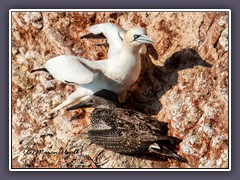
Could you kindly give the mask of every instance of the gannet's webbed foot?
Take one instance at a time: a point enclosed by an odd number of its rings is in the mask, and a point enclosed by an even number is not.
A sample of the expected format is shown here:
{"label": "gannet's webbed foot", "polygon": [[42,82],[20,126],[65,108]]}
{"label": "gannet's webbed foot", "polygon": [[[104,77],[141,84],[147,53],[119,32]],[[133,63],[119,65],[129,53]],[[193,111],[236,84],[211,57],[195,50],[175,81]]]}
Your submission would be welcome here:
{"label": "gannet's webbed foot", "polygon": [[138,81],[136,81],[130,88],[128,91],[128,92],[132,92],[139,88]]}

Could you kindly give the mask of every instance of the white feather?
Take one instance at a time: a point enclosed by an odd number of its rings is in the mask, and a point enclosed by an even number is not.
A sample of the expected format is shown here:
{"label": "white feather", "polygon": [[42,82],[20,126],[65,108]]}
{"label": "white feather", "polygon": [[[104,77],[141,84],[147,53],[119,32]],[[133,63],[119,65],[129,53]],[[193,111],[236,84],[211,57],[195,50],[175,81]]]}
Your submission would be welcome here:
{"label": "white feather", "polygon": [[[111,23],[103,23],[95,25],[94,25],[89,28],[89,31],[94,34],[99,34],[103,33],[104,35],[107,39],[108,45],[109,43],[108,56],[106,57],[110,58],[115,55],[119,53],[121,49],[121,44],[124,38],[127,31],[115,24]],[[145,45],[143,44],[139,52],[141,54],[146,54],[147,50]]]}
{"label": "white feather", "polygon": [[126,33],[126,31],[115,24],[111,23],[102,23],[100,24],[94,25],[90,27],[89,31],[94,34],[98,34],[103,33],[104,35],[107,39],[108,45],[109,43],[108,56],[106,57],[110,58],[115,55],[119,53],[121,49],[122,40],[124,37]]}
{"label": "white feather", "polygon": [[[96,92],[105,89],[112,91],[118,94],[120,102],[125,101],[127,91],[137,80],[141,70],[140,52],[146,51],[145,43],[151,43],[151,39],[144,35],[146,30],[139,28],[133,28],[127,32],[115,24],[109,23],[105,23],[101,24],[95,25],[90,28],[90,33],[97,34],[103,33],[107,38],[109,44],[108,57],[106,60],[94,61],[87,60],[82,58],[68,55],[62,55],[51,59],[46,62],[45,67],[56,79],[66,83],[73,83],[79,85],[76,91],[69,96],[64,102],[52,110],[53,112],[78,100],[82,101]],[[134,36],[137,34],[142,34],[143,36],[136,41]]]}
{"label": "white feather", "polygon": [[83,65],[80,61],[81,58],[74,56],[65,55],[61,55],[53,58],[49,60],[45,63],[45,68],[51,73],[54,78],[63,82],[69,82],[77,84],[88,84],[92,82],[93,82],[95,74]]}

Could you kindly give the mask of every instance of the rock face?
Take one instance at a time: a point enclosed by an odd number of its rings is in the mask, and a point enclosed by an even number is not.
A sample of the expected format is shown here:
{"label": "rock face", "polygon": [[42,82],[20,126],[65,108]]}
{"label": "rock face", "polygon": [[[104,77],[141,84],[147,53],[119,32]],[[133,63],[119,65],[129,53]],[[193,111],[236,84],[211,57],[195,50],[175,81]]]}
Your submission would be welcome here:
{"label": "rock face", "polygon": [[[41,167],[58,168],[159,168],[228,168],[228,139],[229,135],[228,128],[228,21],[228,12],[223,12],[12,12],[12,160],[12,168],[28,167],[37,168]],[[148,47],[148,54],[142,57],[142,71],[137,85],[133,91],[129,93],[125,107],[134,109],[145,113],[169,123],[169,134],[178,138],[182,139],[178,153],[188,160],[189,164],[179,162],[173,159],[166,159],[162,157],[155,159],[144,157],[126,156],[103,149],[89,142],[85,134],[89,128],[89,116],[92,109],[85,109],[67,113],[63,107],[56,115],[49,115],[49,111],[65,100],[68,95],[77,88],[54,80],[47,72],[29,73],[33,69],[40,68],[49,59],[58,55],[66,54],[79,56],[92,60],[106,59],[107,49],[104,39],[80,39],[81,36],[88,34],[87,28],[91,25],[104,22],[113,22],[127,30],[134,26],[140,26],[146,28],[149,37],[154,40],[154,44]]]}

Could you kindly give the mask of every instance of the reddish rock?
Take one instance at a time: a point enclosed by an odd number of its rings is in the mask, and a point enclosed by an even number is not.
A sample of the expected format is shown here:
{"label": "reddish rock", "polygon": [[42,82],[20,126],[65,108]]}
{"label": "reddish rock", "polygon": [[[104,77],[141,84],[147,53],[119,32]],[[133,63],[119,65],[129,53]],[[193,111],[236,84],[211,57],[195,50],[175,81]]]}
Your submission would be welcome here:
{"label": "reddish rock", "polygon": [[[30,167],[34,168],[43,167],[95,168],[100,167],[119,168],[154,168],[228,168],[228,138],[229,134],[228,117],[228,13],[224,12],[60,12],[12,12],[12,19],[12,162],[13,167]],[[142,71],[137,85],[129,95],[125,106],[145,113],[155,117],[161,121],[169,122],[169,134],[182,139],[178,153],[189,161],[189,164],[178,162],[176,160],[159,157],[159,160],[146,158],[126,156],[103,149],[89,142],[86,137],[91,109],[81,110],[74,112],[66,112],[64,108],[55,115],[50,115],[49,111],[65,99],[76,87],[64,84],[53,79],[46,72],[30,73],[31,69],[40,68],[50,58],[64,54],[70,54],[93,60],[104,59],[107,53],[107,46],[97,44],[106,44],[106,39],[80,39],[80,37],[88,33],[87,28],[92,25],[103,22],[113,22],[127,30],[134,26],[140,26],[146,28],[148,34],[154,41],[153,45],[148,45],[148,55],[142,56]]]}

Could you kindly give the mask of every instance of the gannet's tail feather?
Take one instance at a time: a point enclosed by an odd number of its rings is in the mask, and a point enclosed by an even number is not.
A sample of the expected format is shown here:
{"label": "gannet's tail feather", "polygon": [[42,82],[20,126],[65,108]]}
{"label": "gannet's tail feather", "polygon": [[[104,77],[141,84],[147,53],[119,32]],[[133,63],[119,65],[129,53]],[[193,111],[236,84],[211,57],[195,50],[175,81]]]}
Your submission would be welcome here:
{"label": "gannet's tail feather", "polygon": [[163,145],[164,146],[159,146],[159,144],[155,143],[153,143],[153,144],[149,146],[149,151],[154,153],[170,157],[177,159],[178,161],[182,161],[183,162],[188,163],[188,161],[182,157],[177,154],[173,152]]}
{"label": "gannet's tail feather", "polygon": [[69,95],[67,99],[62,103],[53,109],[52,109],[50,113],[53,113],[64,107],[72,104],[77,102],[81,102],[84,101],[90,97],[93,93],[91,90],[79,87],[76,91]]}

